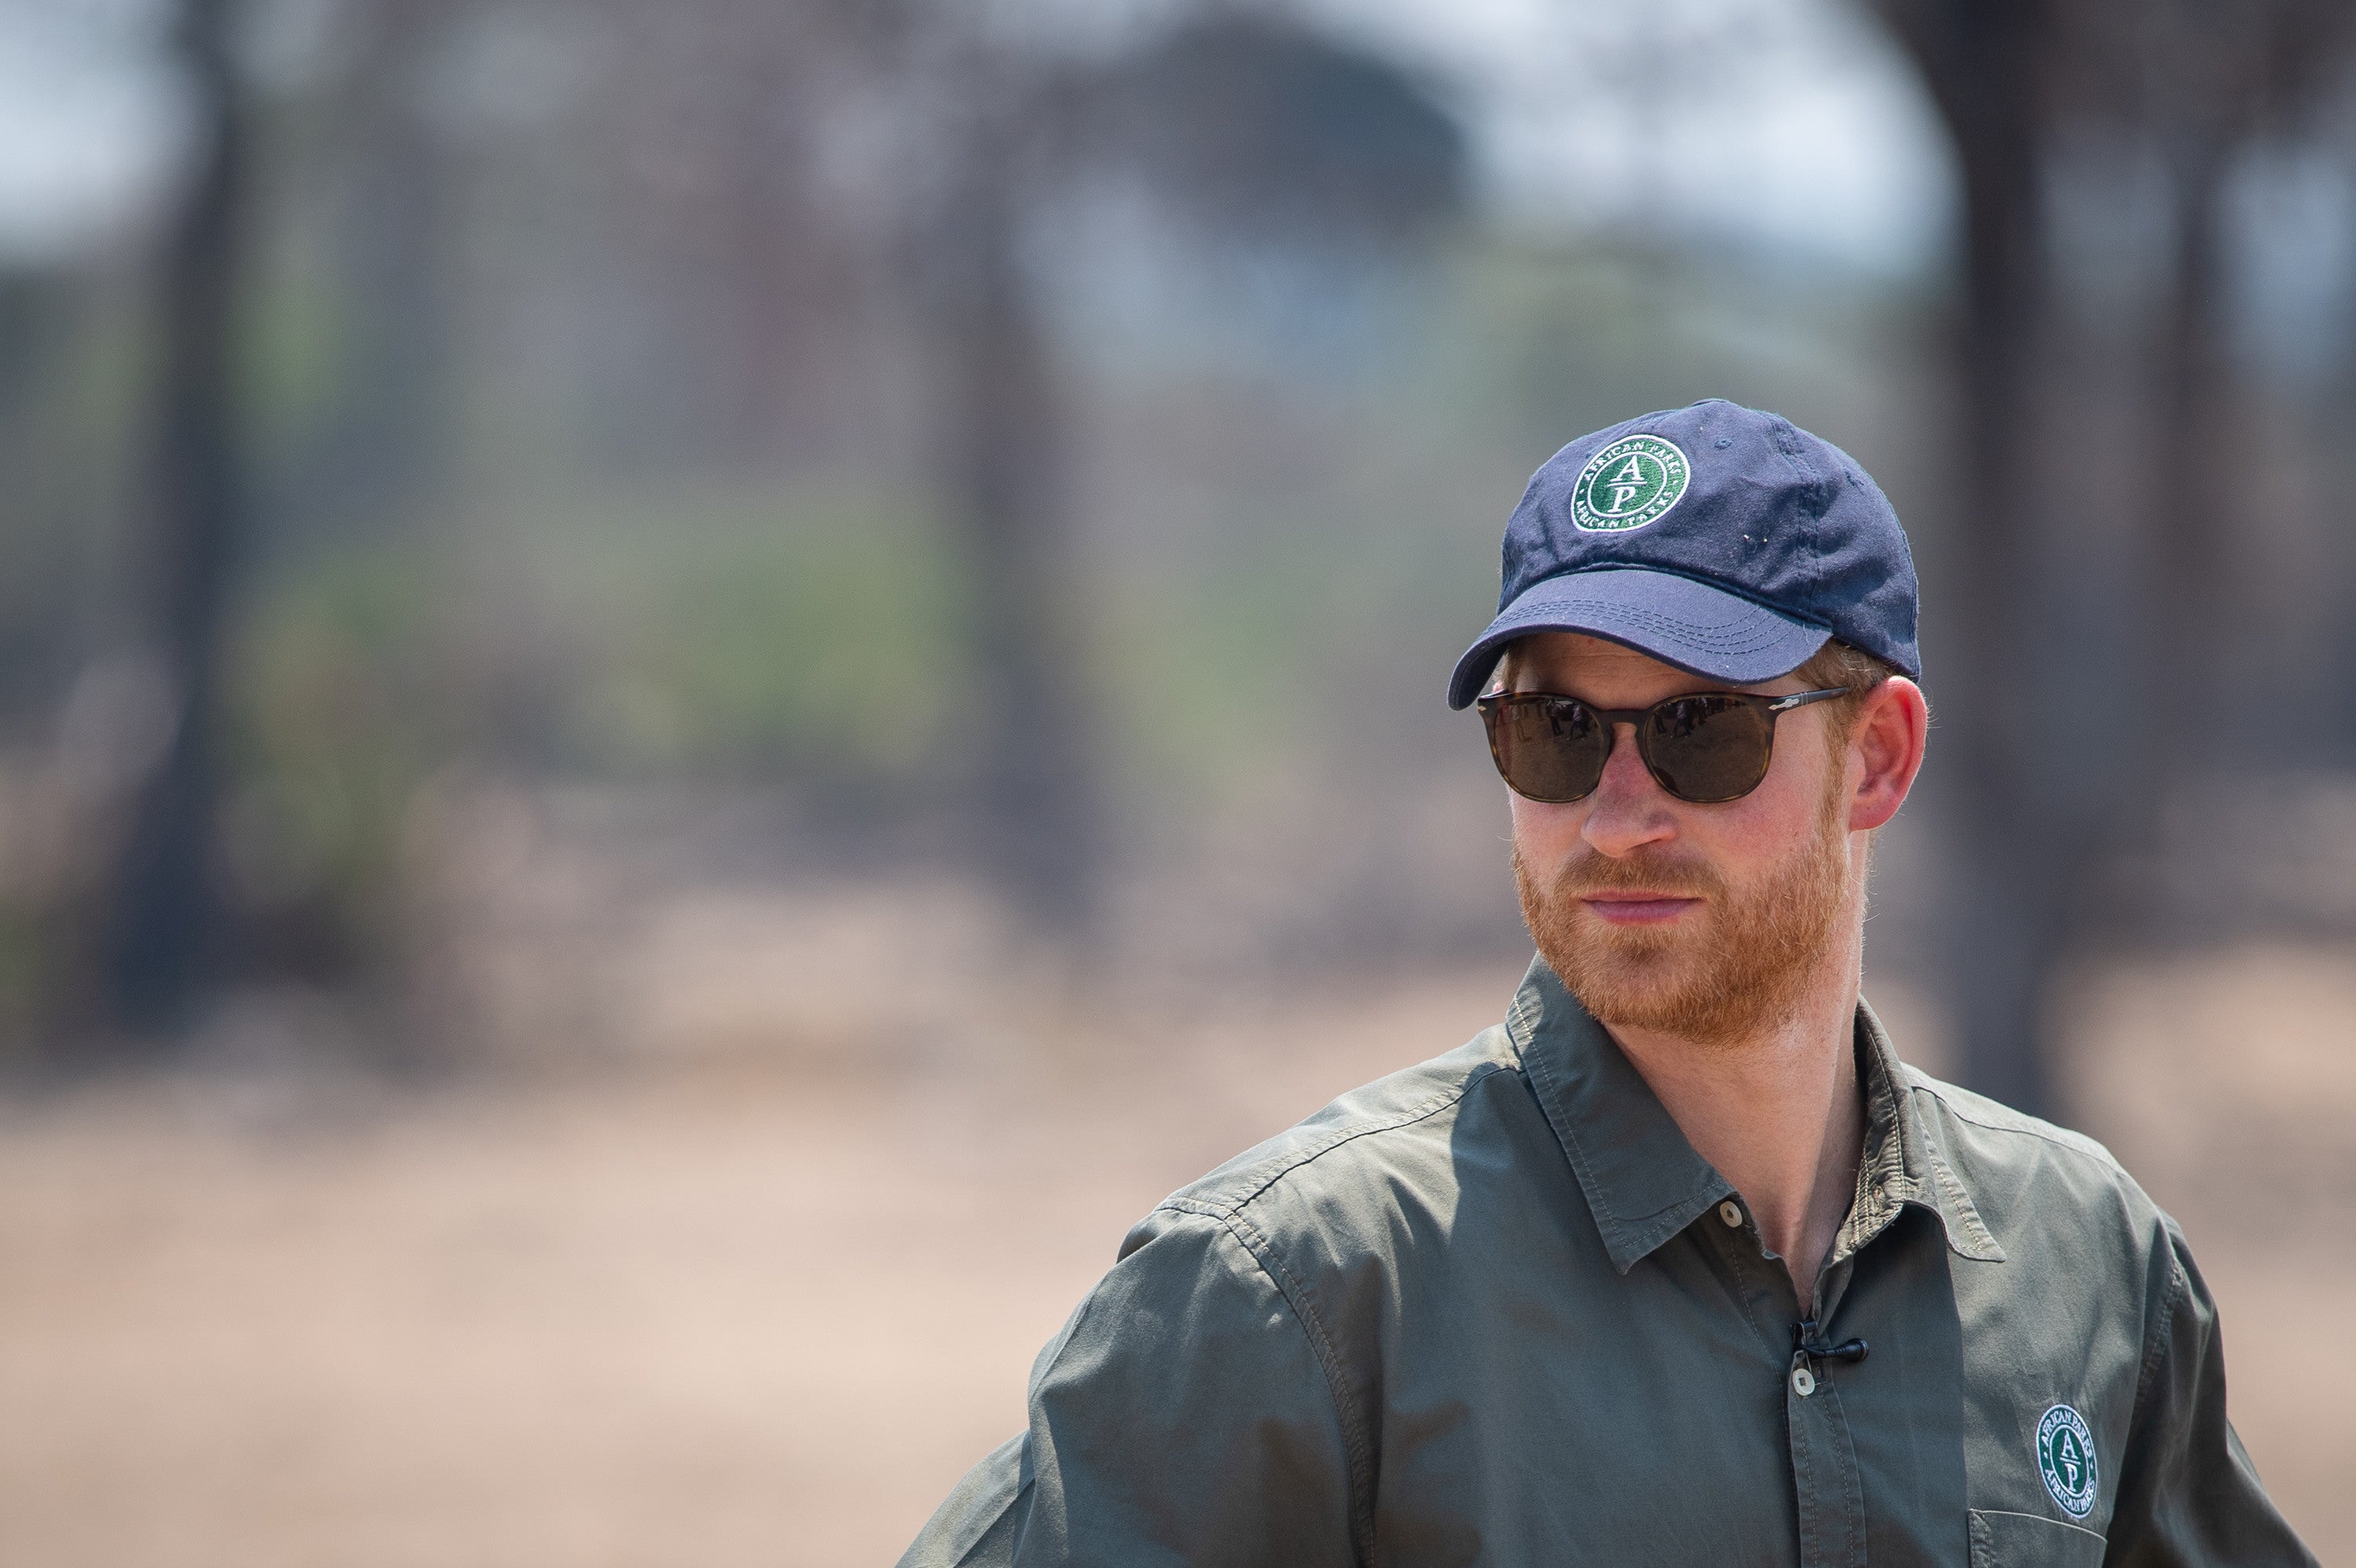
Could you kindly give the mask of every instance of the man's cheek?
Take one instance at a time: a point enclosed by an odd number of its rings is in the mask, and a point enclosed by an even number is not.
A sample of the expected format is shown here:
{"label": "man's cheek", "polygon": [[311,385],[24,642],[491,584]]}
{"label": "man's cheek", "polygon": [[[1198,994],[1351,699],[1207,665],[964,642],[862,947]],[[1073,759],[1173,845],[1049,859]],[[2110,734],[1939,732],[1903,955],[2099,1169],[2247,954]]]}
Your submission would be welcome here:
{"label": "man's cheek", "polygon": [[1534,802],[1515,795],[1511,799],[1513,840],[1526,864],[1551,871],[1565,864],[1580,843],[1583,811],[1578,804],[1566,805]]}

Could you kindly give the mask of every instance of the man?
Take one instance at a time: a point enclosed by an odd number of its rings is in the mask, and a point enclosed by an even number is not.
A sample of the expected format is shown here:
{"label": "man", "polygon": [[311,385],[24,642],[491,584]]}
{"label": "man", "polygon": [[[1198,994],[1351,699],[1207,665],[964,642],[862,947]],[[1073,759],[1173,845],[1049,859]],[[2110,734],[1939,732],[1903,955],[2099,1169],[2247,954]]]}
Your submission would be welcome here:
{"label": "man", "polygon": [[2272,1564],[2312,1562],[2268,1501],[2227,1421],[2216,1313],[2179,1232],[2098,1145],[1905,1067],[1858,991],[1871,836],[1901,808],[1924,752],[1914,577],[1903,535],[1883,495],[1845,453],[1775,417],[1715,400],[1638,419],[1575,442],[1540,469],[1506,528],[1501,613],[1455,668],[1451,705],[1479,704],[1511,802],[1515,872],[1538,955],[1503,1023],[1454,1052],[1365,1088],[1167,1200],[1126,1238],[1118,1263],[1035,1363],[1027,1432],[982,1461],[937,1512],[903,1563],[1532,1564]]}

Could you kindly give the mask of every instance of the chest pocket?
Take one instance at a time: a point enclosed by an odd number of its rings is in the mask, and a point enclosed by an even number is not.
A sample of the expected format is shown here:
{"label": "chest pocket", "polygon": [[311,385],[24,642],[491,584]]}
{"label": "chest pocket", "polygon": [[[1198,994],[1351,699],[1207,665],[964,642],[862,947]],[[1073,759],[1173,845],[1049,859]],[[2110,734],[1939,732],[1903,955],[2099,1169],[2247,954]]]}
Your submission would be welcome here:
{"label": "chest pocket", "polygon": [[1969,1515],[1970,1568],[2100,1568],[2106,1549],[2105,1538],[2094,1531],[2039,1516],[2014,1512],[1973,1509]]}

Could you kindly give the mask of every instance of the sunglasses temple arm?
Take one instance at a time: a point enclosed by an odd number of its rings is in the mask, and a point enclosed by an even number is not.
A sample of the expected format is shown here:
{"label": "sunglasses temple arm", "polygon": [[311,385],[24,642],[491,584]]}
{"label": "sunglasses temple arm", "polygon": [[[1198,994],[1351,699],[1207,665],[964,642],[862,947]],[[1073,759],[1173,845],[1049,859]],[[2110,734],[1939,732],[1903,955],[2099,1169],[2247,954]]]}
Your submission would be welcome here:
{"label": "sunglasses temple arm", "polygon": [[1836,688],[1792,695],[1775,699],[1770,706],[1770,711],[1779,714],[1810,704],[1852,694],[1852,688]]}

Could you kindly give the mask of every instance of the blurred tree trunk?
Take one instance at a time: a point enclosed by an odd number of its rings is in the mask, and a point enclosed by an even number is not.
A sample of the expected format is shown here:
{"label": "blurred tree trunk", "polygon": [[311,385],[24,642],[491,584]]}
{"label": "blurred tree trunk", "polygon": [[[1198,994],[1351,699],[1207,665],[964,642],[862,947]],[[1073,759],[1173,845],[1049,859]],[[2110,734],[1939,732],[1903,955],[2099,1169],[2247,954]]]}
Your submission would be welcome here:
{"label": "blurred tree trunk", "polygon": [[[2201,635],[2232,629],[2236,595],[2232,551],[2216,549],[2219,520],[2233,512],[2227,438],[2234,399],[2233,370],[2225,349],[2221,315],[2224,269],[2221,207],[2231,149],[2222,139],[2195,131],[2170,163],[2173,190],[2168,288],[2158,306],[2152,380],[2158,400],[2149,439],[2155,489],[2151,507],[2154,600],[2139,665],[2189,705],[2223,695],[2217,679],[2223,673],[2214,642]],[[2153,735],[2143,760],[2152,779],[2171,781],[2202,758]],[[2185,656],[2206,641],[2210,656]],[[2244,460],[2255,464],[2262,457],[2253,451]]]}
{"label": "blurred tree trunk", "polygon": [[342,194],[340,259],[350,297],[345,316],[351,343],[333,423],[294,506],[348,517],[364,528],[399,518],[444,470],[449,445],[450,368],[445,258],[455,172],[426,111],[430,73],[467,0],[369,0],[354,13],[357,40],[336,114],[348,185]]}
{"label": "blurred tree trunk", "polygon": [[962,540],[980,749],[974,791],[986,865],[1010,900],[1044,933],[1069,944],[1082,941],[1099,892],[1101,815],[1080,669],[1066,397],[1023,263],[1023,223],[1031,197],[1024,93],[1010,91],[976,109],[971,132],[948,151],[949,186],[924,249],[938,365],[940,459],[951,519]]}
{"label": "blurred tree trunk", "polygon": [[860,290],[857,260],[814,170],[826,101],[866,65],[863,32],[905,27],[874,0],[855,18],[844,5],[766,5],[747,0],[736,12],[726,51],[709,74],[712,114],[718,127],[710,194],[719,207],[712,223],[714,306],[727,314],[734,359],[721,369],[729,389],[715,435],[727,459],[807,467],[821,460],[862,407],[862,374],[855,336]]}
{"label": "blurred tree trunk", "polygon": [[[2273,134],[2293,147],[2318,103],[2338,86],[2356,30],[2356,9],[2339,0],[2175,0],[2155,11],[2147,27],[2158,41],[2142,93],[2159,165],[2167,173],[2171,196],[2164,294],[2156,305],[2150,373],[2158,399],[2148,439],[2156,490],[2151,502],[2154,594],[2152,667],[2190,636],[2244,630],[2251,584],[2235,577],[2244,551],[2221,547],[2248,514],[2249,477],[2267,461],[2265,452],[2242,442],[2234,424],[2246,391],[2228,340],[2226,317],[2231,248],[2227,191],[2241,157]],[[2221,697],[2216,679],[2236,674],[2213,656],[2192,664],[2179,653],[2167,677],[2186,701]],[[2199,762],[2180,751],[2151,761],[2165,776]]]}
{"label": "blurred tree trunk", "polygon": [[143,634],[166,701],[171,738],[137,789],[104,915],[99,976],[106,1020],[124,1042],[154,1041],[187,1025],[211,974],[222,903],[217,879],[218,733],[222,655],[230,571],[244,533],[246,496],[238,449],[236,308],[245,249],[249,128],[232,53],[235,0],[182,0],[176,41],[188,91],[192,140],[186,187],[163,254],[150,526],[138,563],[148,573]]}
{"label": "blurred tree trunk", "polygon": [[1972,1086],[2031,1113],[2053,1106],[2041,998],[2066,937],[2074,887],[2084,872],[2085,841],[2059,818],[2047,680],[2057,667],[2041,611],[2039,565],[2050,524],[2037,419],[2043,386],[2040,351],[2051,311],[2040,210],[2042,156],[2052,127],[2043,64],[2053,46],[2049,7],[2036,0],[1882,0],[1881,10],[1919,69],[1951,134],[1963,177],[1965,309],[1954,344],[1965,431],[1960,445],[1965,543],[1944,618],[1963,630],[1937,682],[1944,728],[1953,744],[1963,832],[1954,957],[1961,1074]]}
{"label": "blurred tree trunk", "polygon": [[[2224,341],[2225,186],[2236,156],[2267,123],[2292,120],[2344,60],[2352,23],[2338,0],[2182,0],[2149,6],[2103,0],[1876,0],[1946,121],[1963,175],[1966,304],[1954,352],[1964,406],[1964,551],[1946,620],[1960,628],[1940,690],[1962,797],[1955,975],[1962,1074],[1973,1086],[2030,1112],[2055,1110],[2047,1000],[2053,975],[2083,942],[2103,864],[2126,844],[2149,839],[2171,782],[2201,761],[2152,724],[2109,725],[2073,706],[2075,692],[2097,688],[2164,713],[2216,694],[2235,594],[2218,535],[2233,502],[2226,489],[2235,376]],[[2091,667],[2070,634],[2096,594],[2051,543],[2100,499],[2073,484],[2087,469],[2089,421],[2064,408],[2052,345],[2065,339],[2041,217],[2060,126],[2108,124],[2121,147],[2156,149],[2170,217],[2162,290],[2147,320],[2148,354],[2112,372],[2116,385],[2150,389],[2127,454],[2146,486],[2129,500],[2141,559],[2126,573],[2124,645]]]}

